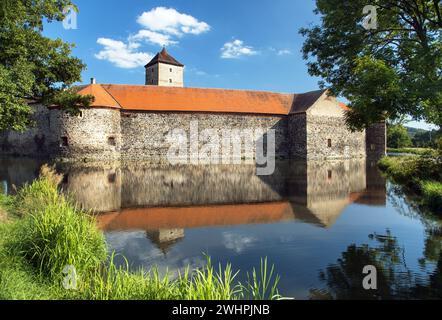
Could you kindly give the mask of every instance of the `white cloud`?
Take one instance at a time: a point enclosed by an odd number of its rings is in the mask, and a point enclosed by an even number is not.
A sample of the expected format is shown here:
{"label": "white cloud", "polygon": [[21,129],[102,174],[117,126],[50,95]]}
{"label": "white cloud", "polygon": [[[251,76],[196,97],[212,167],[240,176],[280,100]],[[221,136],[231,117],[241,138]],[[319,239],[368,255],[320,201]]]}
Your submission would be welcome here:
{"label": "white cloud", "polygon": [[192,34],[197,35],[206,32],[210,30],[210,26],[205,22],[200,21],[190,15],[181,13],[172,8],[156,7],[149,11],[143,13],[138,17],[137,22],[145,28],[149,30],[177,36],[180,36],[184,34]]}
{"label": "white cloud", "polygon": [[146,41],[152,44],[163,46],[167,46],[175,44],[177,44],[177,41],[172,40],[170,35],[164,34],[149,30],[141,30],[135,35],[130,37],[131,42],[132,41]]}
{"label": "white cloud", "polygon": [[277,53],[277,55],[281,56],[284,55],[290,55],[292,54],[291,50],[287,49],[281,49],[283,50],[279,50]]}
{"label": "white cloud", "polygon": [[141,46],[141,43],[145,43],[162,46],[168,46],[178,44],[177,38],[181,37],[186,34],[198,35],[210,30],[210,26],[206,23],[198,20],[190,15],[181,13],[172,8],[156,7],[149,11],[143,13],[138,17],[137,22],[144,27],[135,34],[128,37],[127,43],[107,38],[98,38],[97,43],[105,47],[98,53],[94,55],[97,59],[109,61],[119,68],[134,68],[145,65],[154,56],[150,53],[135,50]]}
{"label": "white cloud", "polygon": [[135,42],[130,42],[127,44],[123,42],[107,38],[99,38],[96,42],[104,47],[99,53],[95,54],[95,58],[102,60],[106,60],[118,67],[127,69],[136,68],[145,65],[148,61],[152,59],[153,55],[150,53],[144,52],[140,52],[136,50],[140,47],[140,44]]}
{"label": "white cloud", "polygon": [[236,253],[240,253],[244,251],[246,249],[253,246],[257,241],[258,240],[254,237],[249,237],[233,233],[228,232],[224,232],[223,235],[223,243],[226,248],[235,251]]}
{"label": "white cloud", "polygon": [[221,49],[221,58],[226,59],[232,59],[239,58],[242,56],[250,56],[258,54],[258,53],[253,47],[244,45],[244,42],[240,40],[236,39],[232,41],[225,43],[223,47]]}

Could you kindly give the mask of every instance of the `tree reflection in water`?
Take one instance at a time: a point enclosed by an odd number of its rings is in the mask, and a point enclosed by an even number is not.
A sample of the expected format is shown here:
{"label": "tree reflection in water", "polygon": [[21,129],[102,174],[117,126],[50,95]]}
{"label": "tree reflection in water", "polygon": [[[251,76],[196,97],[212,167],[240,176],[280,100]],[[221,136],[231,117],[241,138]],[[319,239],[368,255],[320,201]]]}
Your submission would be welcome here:
{"label": "tree reflection in water", "polygon": [[[426,239],[423,257],[418,260],[421,267],[421,273],[413,271],[407,266],[404,249],[399,245],[398,240],[388,229],[385,234],[375,234],[369,235],[369,242],[360,246],[353,244],[348,246],[336,263],[330,265],[319,273],[319,279],[326,284],[326,289],[314,289],[310,291],[310,299],[342,299],[346,300],[355,299],[442,299],[442,223],[440,219],[427,213],[423,213],[414,217],[424,222],[426,228],[425,235]],[[399,188],[388,188],[393,191],[388,195],[392,203],[399,204],[396,208],[406,216],[410,216],[410,206],[416,207],[406,195]],[[374,265],[377,270],[377,290],[365,290],[362,285],[363,279],[366,275],[361,273],[365,265]]]}

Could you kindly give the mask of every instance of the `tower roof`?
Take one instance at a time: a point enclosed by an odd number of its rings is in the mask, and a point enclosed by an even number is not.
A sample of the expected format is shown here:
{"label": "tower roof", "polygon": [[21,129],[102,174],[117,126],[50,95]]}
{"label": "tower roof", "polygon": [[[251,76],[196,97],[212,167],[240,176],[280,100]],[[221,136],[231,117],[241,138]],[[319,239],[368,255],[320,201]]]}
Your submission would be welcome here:
{"label": "tower roof", "polygon": [[157,53],[153,59],[145,66],[145,68],[149,67],[158,63],[162,63],[172,65],[183,67],[185,66],[170,55],[169,54],[165,48],[163,48],[161,52]]}

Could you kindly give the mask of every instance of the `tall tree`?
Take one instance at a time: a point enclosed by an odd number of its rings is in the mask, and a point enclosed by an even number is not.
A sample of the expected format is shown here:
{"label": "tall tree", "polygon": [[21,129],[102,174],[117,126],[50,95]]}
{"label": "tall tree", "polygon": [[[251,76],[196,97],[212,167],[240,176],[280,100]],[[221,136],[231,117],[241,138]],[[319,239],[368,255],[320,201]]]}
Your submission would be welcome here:
{"label": "tall tree", "polygon": [[388,147],[393,148],[404,148],[409,147],[413,144],[411,138],[408,133],[406,128],[402,125],[401,124],[397,124],[395,125],[388,125],[387,130],[387,135]]}
{"label": "tall tree", "polygon": [[0,7],[0,130],[23,130],[32,124],[32,108],[28,105],[29,100],[40,102],[46,104],[56,103],[65,107],[68,112],[76,113],[79,105],[89,106],[93,98],[89,96],[83,97],[78,95],[70,88],[74,82],[81,81],[81,73],[86,67],[79,59],[71,56],[73,45],[64,42],[60,39],[50,39],[42,35],[44,22],[62,21],[65,17],[63,9],[74,5],[68,0],[1,0]]}
{"label": "tall tree", "polygon": [[[352,129],[361,129],[381,120],[389,119],[393,120],[406,116],[436,124],[442,126],[442,2],[438,0],[317,0],[315,13],[321,17],[321,24],[301,29],[300,33],[306,37],[303,47],[304,58],[308,61],[308,68],[310,75],[322,77],[321,86],[329,87],[333,94],[347,98],[350,102],[351,109],[347,114],[347,122]],[[371,4],[375,5],[377,9],[371,12],[371,22],[378,22],[373,29],[366,28],[367,14],[363,12],[365,7]]]}

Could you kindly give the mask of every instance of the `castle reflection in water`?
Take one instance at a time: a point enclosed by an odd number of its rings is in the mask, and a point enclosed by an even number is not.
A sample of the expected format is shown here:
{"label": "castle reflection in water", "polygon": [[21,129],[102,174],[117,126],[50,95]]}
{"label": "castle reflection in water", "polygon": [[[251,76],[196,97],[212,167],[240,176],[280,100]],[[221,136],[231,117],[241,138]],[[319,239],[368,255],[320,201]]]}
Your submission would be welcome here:
{"label": "castle reflection in water", "polygon": [[[62,165],[57,169],[65,175],[61,187],[86,209],[96,212],[99,225],[104,231],[117,231],[144,230],[149,239],[165,252],[177,242],[184,238],[186,229],[216,226],[228,226],[246,224],[259,224],[298,220],[326,228],[332,226],[347,206],[353,203],[377,206],[386,206],[386,183],[377,170],[376,163],[363,159],[355,160],[292,162],[279,162],[275,172],[272,176],[257,176],[255,165],[179,166],[153,165],[136,163],[103,165],[97,166],[89,164]],[[38,173],[41,164],[32,160],[8,160],[2,159],[0,169],[0,180],[3,190],[13,190],[13,185],[18,186],[35,178]]]}

